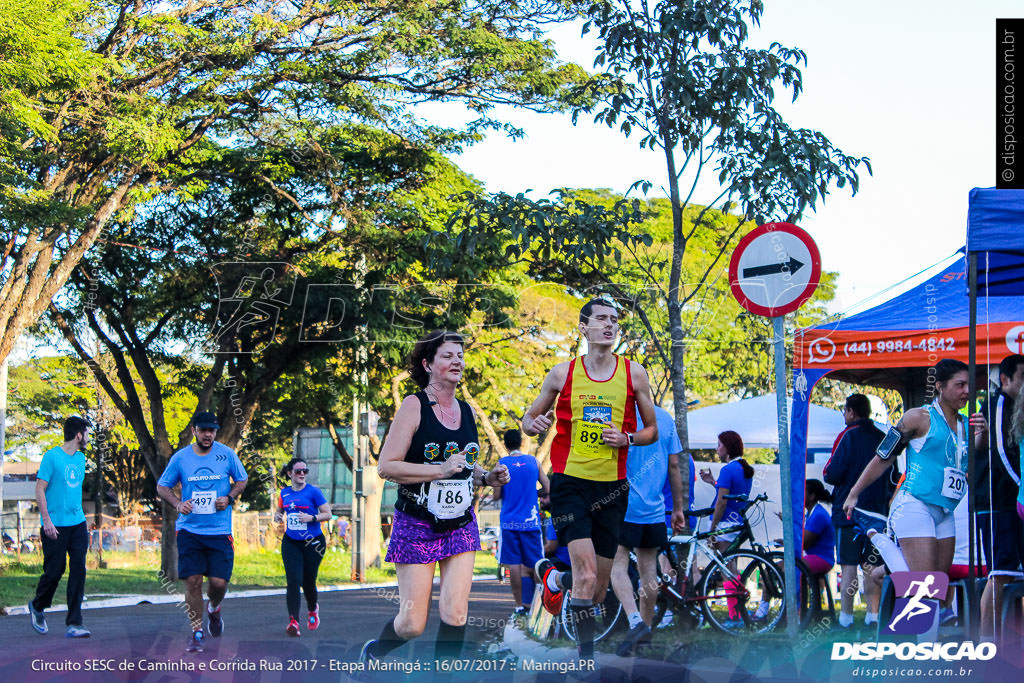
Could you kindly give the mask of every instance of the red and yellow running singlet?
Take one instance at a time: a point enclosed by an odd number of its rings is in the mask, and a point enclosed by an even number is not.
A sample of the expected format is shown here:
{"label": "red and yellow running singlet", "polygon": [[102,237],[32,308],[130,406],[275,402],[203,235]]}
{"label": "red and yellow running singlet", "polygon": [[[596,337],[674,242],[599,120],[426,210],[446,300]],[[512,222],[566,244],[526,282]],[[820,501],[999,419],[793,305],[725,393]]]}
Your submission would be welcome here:
{"label": "red and yellow running singlet", "polygon": [[555,405],[556,435],[552,445],[551,461],[554,472],[594,481],[613,481],[625,478],[628,447],[617,448],[603,444],[601,437],[602,430],[609,425],[623,432],[636,432],[636,409],[628,360],[616,355],[616,367],[609,380],[597,381],[590,379],[582,359],[576,358],[570,361],[566,380]]}

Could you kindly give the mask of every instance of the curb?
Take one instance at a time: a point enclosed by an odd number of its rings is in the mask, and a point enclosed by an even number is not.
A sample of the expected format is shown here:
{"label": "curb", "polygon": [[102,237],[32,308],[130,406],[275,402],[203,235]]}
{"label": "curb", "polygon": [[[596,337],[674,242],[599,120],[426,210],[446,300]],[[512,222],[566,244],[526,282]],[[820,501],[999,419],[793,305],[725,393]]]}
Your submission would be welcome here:
{"label": "curb", "polygon": [[[178,603],[184,601],[184,594],[176,592],[158,595],[132,594],[90,601],[87,596],[82,605],[83,610],[121,607],[148,604],[165,604]],[[338,585],[318,586],[318,592],[326,592],[347,591],[398,587],[397,581],[385,583],[349,584]],[[224,599],[285,595],[286,588],[270,588],[231,592],[226,595]],[[8,616],[28,615],[28,604],[8,607],[0,610],[0,614]],[[45,612],[67,612],[67,605],[55,605],[46,609]],[[498,581],[495,576],[478,575],[473,577],[472,581]],[[433,583],[437,585],[440,579],[435,577]]]}

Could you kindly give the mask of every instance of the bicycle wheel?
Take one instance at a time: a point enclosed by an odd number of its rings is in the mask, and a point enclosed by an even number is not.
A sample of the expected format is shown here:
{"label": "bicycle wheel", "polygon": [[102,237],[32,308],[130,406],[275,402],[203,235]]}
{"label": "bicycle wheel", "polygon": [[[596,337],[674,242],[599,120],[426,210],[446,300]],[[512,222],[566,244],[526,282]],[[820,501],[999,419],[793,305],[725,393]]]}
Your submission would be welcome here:
{"label": "bicycle wheel", "polygon": [[677,574],[676,569],[669,573],[663,572],[659,564],[658,574],[659,584],[659,593],[655,604],[651,627],[655,629],[662,625],[667,613],[671,621],[671,625],[682,630],[692,630],[699,629],[704,623],[704,617],[702,609],[697,601],[687,599],[688,586],[686,580]]}
{"label": "bicycle wheel", "polygon": [[[594,631],[594,642],[600,641],[615,629],[620,619],[622,607],[609,586],[605,601],[598,605]],[[560,617],[561,629],[565,637],[575,642],[577,638],[575,624],[571,614],[570,607],[571,591],[567,591],[562,603]]]}
{"label": "bicycle wheel", "polygon": [[728,572],[715,563],[707,568],[702,587],[704,613],[711,625],[726,633],[737,635],[768,632],[776,627],[784,615],[784,592],[782,576],[768,558],[749,551],[740,551],[724,556],[721,561],[728,567]]}
{"label": "bicycle wheel", "polygon": [[[820,620],[821,589],[817,582],[811,583],[810,578],[811,572],[799,556],[796,560],[797,573],[800,578],[800,586],[798,596],[799,625],[800,629],[807,629],[815,618]],[[784,553],[780,551],[772,551],[767,555],[782,577],[785,585]]]}

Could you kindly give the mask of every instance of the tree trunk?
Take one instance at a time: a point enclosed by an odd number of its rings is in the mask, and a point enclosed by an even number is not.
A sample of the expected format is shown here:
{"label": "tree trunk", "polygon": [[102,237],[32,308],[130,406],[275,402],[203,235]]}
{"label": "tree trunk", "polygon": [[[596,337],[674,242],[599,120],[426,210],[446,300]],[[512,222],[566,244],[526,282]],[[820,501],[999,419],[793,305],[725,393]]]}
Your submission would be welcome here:
{"label": "tree trunk", "polygon": [[174,580],[179,579],[177,565],[178,556],[175,535],[175,523],[178,512],[166,502],[161,502],[162,517],[161,532],[161,567],[163,577]]}
{"label": "tree trunk", "polygon": [[385,480],[378,476],[376,467],[370,466],[364,469],[363,476],[364,484],[370,492],[365,499],[365,512],[364,525],[366,542],[364,548],[366,560],[366,566],[373,566],[379,568],[383,565],[380,551],[382,535],[381,512]]}

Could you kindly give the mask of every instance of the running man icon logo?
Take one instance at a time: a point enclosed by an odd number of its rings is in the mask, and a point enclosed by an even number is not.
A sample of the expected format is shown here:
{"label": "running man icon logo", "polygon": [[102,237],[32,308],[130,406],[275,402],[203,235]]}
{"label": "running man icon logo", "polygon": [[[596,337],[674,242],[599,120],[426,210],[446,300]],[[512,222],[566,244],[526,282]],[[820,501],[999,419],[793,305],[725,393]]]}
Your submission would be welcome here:
{"label": "running man icon logo", "polygon": [[894,572],[891,578],[897,596],[893,612],[893,617],[884,630],[887,634],[923,634],[931,628],[937,616],[939,602],[947,593],[949,580],[947,574],[940,572]]}

